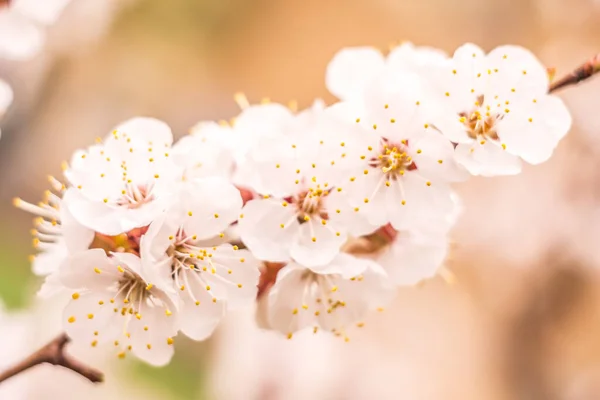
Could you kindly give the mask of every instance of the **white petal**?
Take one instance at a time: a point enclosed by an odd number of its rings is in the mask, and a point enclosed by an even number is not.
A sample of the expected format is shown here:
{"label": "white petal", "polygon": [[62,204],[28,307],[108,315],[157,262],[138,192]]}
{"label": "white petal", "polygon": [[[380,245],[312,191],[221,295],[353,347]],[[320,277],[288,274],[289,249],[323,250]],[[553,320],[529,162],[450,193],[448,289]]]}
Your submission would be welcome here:
{"label": "white petal", "polygon": [[438,65],[446,60],[448,56],[444,51],[435,48],[422,46],[416,47],[411,43],[407,42],[394,47],[387,56],[387,67],[391,69],[404,69],[416,72],[422,72],[432,66]]}
{"label": "white petal", "polygon": [[[115,130],[118,134],[125,135],[133,141],[131,142],[137,142],[152,146],[162,150],[165,146],[169,146],[172,144],[173,140],[171,128],[164,122],[155,118],[145,117],[135,117],[120,124],[114,128],[113,133]],[[107,141],[114,137],[112,134],[107,137]]]}
{"label": "white petal", "polygon": [[213,297],[210,292],[206,289],[206,282],[202,283],[197,272],[189,271],[185,271],[181,274],[197,275],[195,276],[189,276],[187,280],[188,285],[180,295],[181,301],[181,331],[187,336],[195,340],[203,340],[210,336],[222,318],[225,314],[226,308],[225,301],[216,299],[213,302]]}
{"label": "white petal", "polygon": [[439,239],[429,236],[420,240],[409,235],[404,237],[401,233],[387,251],[378,258],[379,264],[383,266],[392,282],[397,285],[414,285],[424,279],[434,276],[446,256],[447,248],[447,242],[444,236]]}
{"label": "white petal", "polygon": [[[242,240],[248,248],[258,259],[279,262],[288,261],[290,248],[297,237],[299,229],[299,225],[295,214],[290,206],[284,207],[279,203],[271,199],[256,199],[248,202],[244,207],[242,211],[243,217],[238,221],[239,225],[239,233]],[[284,228],[281,228],[281,224],[284,224]]]}
{"label": "white petal", "polygon": [[520,109],[513,114],[508,114],[498,125],[498,134],[502,142],[506,144],[507,152],[517,155],[532,164],[538,164],[547,160],[560,140],[564,137],[571,127],[572,120],[569,112],[562,100],[554,96],[544,96],[524,109]]}
{"label": "white petal", "polygon": [[66,291],[67,290],[64,286],[60,280],[58,272],[48,275],[45,279],[40,289],[36,295],[43,299],[48,299],[58,295]]}
{"label": "white petal", "polygon": [[330,220],[333,226],[341,226],[340,231],[344,231],[353,236],[361,236],[371,233],[379,227],[370,223],[364,213],[354,211],[356,205],[352,205],[343,191],[338,193],[337,189],[333,189],[329,195],[325,198],[324,202]]}
{"label": "white petal", "polygon": [[118,312],[114,312],[114,304],[109,303],[113,293],[106,291],[98,290],[80,293],[78,292],[73,292],[73,298],[65,308],[63,312],[63,326],[68,335],[75,341],[84,344],[91,344],[96,341],[98,343],[106,343],[115,340],[121,333],[123,326],[122,320],[124,317]]}
{"label": "white petal", "polygon": [[497,96],[503,100],[508,100],[513,104],[521,98],[525,98],[529,101],[534,98],[542,96],[547,93],[549,81],[547,71],[543,64],[537,59],[533,53],[523,47],[511,45],[506,45],[495,48],[487,56],[488,70],[491,71],[489,88],[486,91],[486,96]]}
{"label": "white petal", "polygon": [[300,225],[300,233],[297,241],[294,242],[290,250],[290,254],[293,259],[300,264],[309,267],[324,265],[330,262],[339,252],[341,247],[346,240],[346,233],[336,230],[336,226],[331,224],[323,225],[320,218],[313,217],[311,220]]}
{"label": "white petal", "polygon": [[311,268],[311,270],[320,274],[337,274],[345,279],[349,279],[362,273],[373,264],[373,261],[359,258],[350,255],[346,253],[339,253],[334,258],[334,259],[325,265],[318,267]]}
{"label": "white petal", "polygon": [[242,206],[242,199],[239,190],[225,179],[216,177],[196,179],[186,184],[182,197],[178,206],[182,208],[184,221],[184,227],[188,236],[196,235],[200,239],[206,239],[215,236],[224,231],[232,223],[238,219]]}
{"label": "white petal", "polygon": [[[436,231],[445,232],[450,227],[446,217],[453,212],[454,206],[451,196],[450,188],[446,185],[439,183],[432,183],[429,187],[425,179],[419,176],[417,171],[412,171],[405,174],[399,182],[393,182],[389,188],[386,203],[389,219],[393,227],[398,230]],[[402,199],[406,200],[402,206]]]}
{"label": "white petal", "polygon": [[498,144],[491,140],[487,140],[483,145],[474,141],[469,144],[465,143],[458,144],[455,150],[455,155],[457,162],[464,166],[473,175],[491,176],[508,175],[514,175],[521,172],[521,162],[519,158],[505,150]]}
{"label": "white petal", "polygon": [[410,138],[422,131],[425,124],[429,122],[427,94],[420,77],[416,74],[401,70],[393,72],[388,72],[377,77],[365,91],[365,103],[367,107],[367,118],[376,130],[377,134],[395,142]]}
{"label": "white petal", "polygon": [[155,300],[160,299],[164,304],[151,306],[147,304],[142,306],[142,309],[138,311],[141,318],[131,318],[127,328],[130,335],[129,342],[131,344],[133,354],[152,365],[159,366],[166,365],[172,358],[174,352],[173,345],[169,343],[169,339],[176,335],[178,328],[178,320],[179,316],[175,306],[166,296],[154,291]]}
{"label": "white petal", "polygon": [[384,67],[385,61],[383,56],[380,51],[374,48],[366,47],[356,47],[343,49],[336,53],[328,65],[326,73],[326,85],[329,91],[339,98],[345,100],[359,97],[366,86]]}
{"label": "white petal", "polygon": [[46,250],[34,256],[34,259],[32,263],[32,270],[34,274],[44,276],[57,271],[62,263],[67,259],[69,253],[64,241],[59,241]]}
{"label": "white petal", "polygon": [[[259,267],[261,263],[252,256],[252,253],[246,250],[234,250],[232,246],[228,244],[224,244],[211,251],[212,256],[206,266],[210,272],[202,275],[211,288],[215,296],[220,300],[225,300],[228,308],[231,309],[247,306],[253,304],[256,299],[257,291],[257,286],[259,281],[260,273]],[[211,271],[214,267],[214,273]],[[201,262],[198,264],[205,264]]]}
{"label": "white petal", "polygon": [[304,309],[302,305],[308,305],[309,301],[314,304],[314,301],[308,288],[310,283],[303,278],[304,273],[306,270],[297,266],[292,264],[285,267],[279,271],[277,281],[270,291],[268,301],[268,322],[271,327],[285,334],[289,334],[310,326],[316,326],[316,321],[315,310],[309,309]]}
{"label": "white petal", "polygon": [[107,256],[103,249],[91,249],[72,255],[66,259],[60,268],[60,280],[67,288],[78,289],[86,288],[92,290],[103,290],[120,279],[115,265]]}
{"label": "white petal", "polygon": [[437,132],[427,129],[424,133],[416,137],[409,143],[410,149],[410,154],[414,161],[420,173],[431,180],[445,182],[454,182],[464,180],[468,178],[466,171],[457,164],[454,158],[454,149],[451,143],[443,136]]}
{"label": "white petal", "polygon": [[69,188],[64,194],[62,198],[60,211],[61,217],[61,233],[64,238],[65,243],[70,253],[74,253],[88,249],[94,238],[94,231],[86,227],[77,221],[68,209],[68,205],[72,197],[77,194],[75,188]]}

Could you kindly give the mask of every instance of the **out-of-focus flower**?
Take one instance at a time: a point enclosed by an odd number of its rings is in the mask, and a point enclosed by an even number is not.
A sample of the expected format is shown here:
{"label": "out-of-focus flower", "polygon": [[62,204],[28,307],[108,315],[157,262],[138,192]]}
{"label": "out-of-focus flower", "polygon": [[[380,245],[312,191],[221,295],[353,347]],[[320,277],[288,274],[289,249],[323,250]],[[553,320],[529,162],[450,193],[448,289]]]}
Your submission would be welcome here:
{"label": "out-of-focus flower", "polygon": [[42,47],[45,41],[44,27],[54,24],[70,0],[46,0],[42,1],[34,0],[12,0],[5,6],[0,5],[0,58],[12,60],[23,60],[28,59],[36,55]]}
{"label": "out-of-focus flower", "polygon": [[88,342],[93,348],[100,345],[114,346],[118,351],[118,355],[122,358],[130,351],[137,357],[153,365],[163,365],[169,362],[173,354],[173,339],[179,328],[177,308],[175,304],[165,292],[150,283],[144,278],[139,257],[125,253],[114,253],[108,257],[103,249],[91,249],[69,257],[60,270],[60,280],[68,288],[73,290],[72,299],[63,312],[64,328],[71,338],[82,343]]}
{"label": "out-of-focus flower", "polygon": [[548,77],[546,69],[530,51],[517,46],[499,46],[486,55],[480,48],[472,44],[467,44],[457,49],[453,57],[438,73],[435,80],[437,95],[444,106],[431,122],[448,138],[457,144],[455,158],[473,174],[486,176],[515,174],[521,172],[521,159],[532,164],[538,164],[547,160],[560,140],[568,131],[571,125],[571,117],[563,102],[557,97],[548,94]]}
{"label": "out-of-focus flower", "polygon": [[347,338],[347,331],[354,326],[362,327],[362,320],[369,311],[373,311],[386,305],[392,298],[394,291],[381,267],[371,260],[356,258],[347,254],[339,254],[332,262],[321,268],[325,273],[317,273],[292,261],[280,271],[275,286],[271,289],[268,300],[268,324],[291,338],[294,332],[311,326],[315,333],[321,328]]}
{"label": "out-of-focus flower", "polygon": [[65,174],[71,185],[78,189],[77,194],[68,205],[70,211],[81,223],[94,230],[103,234],[114,235],[147,225],[169,206],[175,194],[175,188],[182,177],[183,168],[177,165],[170,153],[172,140],[171,130],[164,122],[150,118],[135,118],[120,125],[100,144],[94,145],[86,150],[75,153]]}

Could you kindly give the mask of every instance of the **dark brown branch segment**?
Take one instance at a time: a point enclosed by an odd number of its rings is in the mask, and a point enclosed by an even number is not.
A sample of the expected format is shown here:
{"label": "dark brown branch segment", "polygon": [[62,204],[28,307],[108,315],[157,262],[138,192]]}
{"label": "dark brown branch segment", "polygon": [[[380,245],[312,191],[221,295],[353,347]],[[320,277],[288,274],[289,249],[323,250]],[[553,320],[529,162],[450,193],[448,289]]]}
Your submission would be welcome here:
{"label": "dark brown branch segment", "polygon": [[64,333],[59,336],[44,346],[27,357],[10,368],[0,373],[0,383],[37,365],[45,363],[63,367],[71,370],[81,375],[93,383],[102,382],[104,378],[103,373],[83,364],[69,356],[65,351],[66,344],[70,342],[69,337]]}
{"label": "dark brown branch segment", "polygon": [[581,65],[576,69],[569,74],[551,83],[549,88],[549,92],[553,92],[567,86],[574,85],[591,77],[596,73],[600,72],[600,54],[598,54],[591,58]]}

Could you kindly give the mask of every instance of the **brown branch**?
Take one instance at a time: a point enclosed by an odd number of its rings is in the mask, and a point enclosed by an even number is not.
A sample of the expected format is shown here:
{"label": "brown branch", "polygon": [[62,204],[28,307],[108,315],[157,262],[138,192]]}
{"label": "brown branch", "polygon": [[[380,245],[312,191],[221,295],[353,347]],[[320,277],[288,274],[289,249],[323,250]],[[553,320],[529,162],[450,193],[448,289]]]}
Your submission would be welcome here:
{"label": "brown branch", "polygon": [[65,333],[59,336],[21,361],[10,368],[0,373],[0,383],[29,369],[37,365],[45,363],[63,367],[71,370],[81,375],[93,383],[103,382],[103,373],[83,364],[79,361],[72,358],[65,352],[65,345],[71,341]]}
{"label": "brown branch", "polygon": [[574,85],[591,77],[596,73],[600,72],[600,54],[598,54],[591,58],[577,68],[569,74],[551,83],[549,88],[549,92],[553,92],[557,90],[561,89],[567,86]]}

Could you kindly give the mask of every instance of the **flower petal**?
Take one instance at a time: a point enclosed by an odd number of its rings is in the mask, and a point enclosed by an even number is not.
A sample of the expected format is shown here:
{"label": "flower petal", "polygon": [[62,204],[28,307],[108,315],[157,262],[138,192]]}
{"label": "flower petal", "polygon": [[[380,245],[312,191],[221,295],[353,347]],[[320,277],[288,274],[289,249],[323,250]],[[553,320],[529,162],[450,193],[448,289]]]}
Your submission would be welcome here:
{"label": "flower petal", "polygon": [[355,47],[353,48],[345,48],[336,53],[328,65],[326,72],[326,85],[329,91],[340,99],[346,100],[360,96],[368,83],[384,68],[385,62],[384,58],[380,51],[374,48],[368,47]]}

